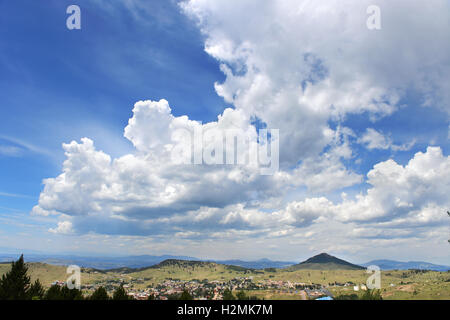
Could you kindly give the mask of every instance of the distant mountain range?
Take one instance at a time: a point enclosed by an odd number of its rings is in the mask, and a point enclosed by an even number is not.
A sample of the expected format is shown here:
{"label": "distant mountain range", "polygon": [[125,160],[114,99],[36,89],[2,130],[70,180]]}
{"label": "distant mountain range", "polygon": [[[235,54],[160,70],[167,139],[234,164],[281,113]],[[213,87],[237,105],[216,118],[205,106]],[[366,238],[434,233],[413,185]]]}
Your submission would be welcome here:
{"label": "distant mountain range", "polygon": [[[114,257],[96,257],[69,255],[58,255],[34,253],[27,253],[24,255],[26,262],[41,262],[56,265],[68,265],[73,264],[88,268],[92,268],[101,270],[127,268],[132,269],[141,269],[156,265],[168,260],[202,261],[241,267],[249,269],[282,268],[289,268],[294,270],[305,269],[327,270],[342,269],[352,270],[363,269],[370,265],[377,265],[383,270],[390,270],[423,269],[439,271],[445,271],[450,270],[450,266],[437,265],[425,262],[417,261],[403,262],[388,260],[375,260],[359,265],[353,264],[325,253],[320,254],[310,258],[300,263],[289,261],[273,261],[269,259],[262,259],[253,261],[233,260],[204,260],[193,257],[187,256],[159,255],[161,256],[145,255]],[[20,254],[6,253],[0,255],[0,262],[9,262],[18,258]]]}
{"label": "distant mountain range", "polygon": [[[230,260],[204,260],[193,257],[185,256],[181,256],[163,255],[159,256],[145,255],[134,256],[114,257],[86,257],[71,255],[56,255],[34,254],[25,254],[24,257],[27,262],[41,262],[56,265],[68,265],[73,264],[88,268],[92,268],[101,270],[127,268],[134,269],[138,269],[147,267],[158,264],[166,260],[177,260],[200,261],[214,262],[220,264],[238,266],[251,269],[278,268],[284,268],[295,264],[297,262],[274,261],[267,259],[262,259],[254,261]],[[19,254],[0,254],[0,262],[9,262],[18,258]]]}
{"label": "distant mountain range", "polygon": [[366,267],[370,265],[377,265],[382,270],[393,270],[398,269],[396,270],[416,269],[425,270],[442,271],[446,271],[450,270],[450,266],[437,265],[431,263],[420,261],[416,261],[402,262],[390,260],[374,260],[367,263],[361,264]]}
{"label": "distant mountain range", "polygon": [[[64,255],[27,254],[24,254],[25,261],[30,262],[41,262],[56,265],[69,265],[73,264],[81,267],[92,268],[101,270],[125,268],[141,268],[151,266],[159,263],[165,260],[171,259],[184,260],[200,260],[194,257],[184,256],[161,255],[161,256],[144,255],[134,256],[112,257],[92,257],[86,256]],[[0,262],[2,262],[15,260],[20,256],[17,254],[0,254]]]}

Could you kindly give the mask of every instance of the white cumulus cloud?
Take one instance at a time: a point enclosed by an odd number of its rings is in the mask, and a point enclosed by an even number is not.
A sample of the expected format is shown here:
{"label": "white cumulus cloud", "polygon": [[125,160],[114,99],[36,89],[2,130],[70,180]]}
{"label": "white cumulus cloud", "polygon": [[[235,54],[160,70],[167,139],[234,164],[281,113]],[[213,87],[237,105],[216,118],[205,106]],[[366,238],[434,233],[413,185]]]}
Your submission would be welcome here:
{"label": "white cumulus cloud", "polygon": [[[356,137],[344,121],[351,115],[363,116],[374,122],[398,112],[409,112],[403,101],[410,91],[423,98],[419,103],[424,107],[431,107],[450,112],[449,80],[450,62],[449,28],[450,10],[448,1],[421,2],[380,0],[382,29],[374,32],[366,28],[367,8],[372,1],[337,0],[321,1],[264,1],[192,0],[180,3],[183,12],[196,21],[205,37],[205,51],[219,62],[225,81],[215,84],[216,91],[232,108],[225,109],[216,120],[205,124],[185,116],[174,116],[167,100],[138,101],[123,134],[135,147],[135,152],[114,158],[95,147],[94,141],[86,138],[63,145],[66,157],[61,174],[45,180],[38,204],[33,209],[34,214],[63,216],[65,220],[49,231],[60,233],[96,233],[138,235],[172,235],[189,238],[221,238],[231,235],[279,237],[294,235],[298,228],[313,228],[307,234],[326,234],[326,220],[333,231],[342,225],[349,236],[394,238],[414,235],[410,228],[436,225],[442,221],[441,211],[449,206],[450,160],[439,147],[430,147],[424,152],[416,153],[405,166],[391,159],[379,162],[367,173],[356,173],[349,164],[356,156],[349,137]],[[259,145],[255,122],[280,130],[280,170],[270,176],[261,175],[257,166],[249,165],[190,165],[173,163],[173,153],[178,145],[189,145],[190,139],[179,132],[222,132],[228,129],[237,129],[245,133],[249,145]],[[369,127],[357,142],[371,149],[409,150],[413,144],[395,144],[395,138]],[[360,184],[365,176],[368,188],[354,197],[337,201],[333,192]],[[203,141],[207,149],[223,137],[213,135]],[[254,156],[252,147],[244,150],[245,159]],[[192,154],[180,152],[179,159],[190,159]],[[308,190],[296,198],[298,190]]]}
{"label": "white cumulus cloud", "polygon": [[414,140],[410,142],[405,144],[399,145],[393,143],[391,138],[376,130],[372,128],[367,128],[365,133],[358,139],[358,143],[364,144],[367,149],[380,149],[384,150],[391,149],[394,151],[406,151],[411,149],[415,143]]}

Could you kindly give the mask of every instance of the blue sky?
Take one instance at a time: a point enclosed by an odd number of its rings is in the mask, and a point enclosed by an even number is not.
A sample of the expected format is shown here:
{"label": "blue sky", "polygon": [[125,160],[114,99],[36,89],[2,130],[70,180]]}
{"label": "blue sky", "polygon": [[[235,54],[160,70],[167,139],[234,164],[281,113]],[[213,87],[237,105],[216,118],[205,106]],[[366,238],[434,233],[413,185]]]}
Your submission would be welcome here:
{"label": "blue sky", "polygon": [[[347,20],[349,34],[339,32],[326,46],[316,40],[329,33],[328,27],[315,27],[315,21],[298,22],[280,17],[286,8],[271,10],[275,4],[267,0],[260,8],[251,0],[232,7],[219,0],[215,6],[197,0],[180,5],[175,1],[76,1],[81,8],[82,30],[67,30],[65,9],[74,1],[48,0],[45,6],[35,1],[19,0],[0,3],[0,212],[0,237],[4,247],[31,250],[99,254],[168,253],[217,258],[270,258],[299,259],[317,251],[326,251],[362,261],[373,258],[425,259],[448,264],[449,255],[429,250],[447,235],[441,219],[436,213],[450,203],[439,193],[425,192],[416,196],[412,182],[428,190],[441,186],[448,194],[449,114],[448,86],[442,73],[449,68],[449,46],[439,42],[448,32],[436,25],[426,24],[428,16],[414,24],[413,29],[441,30],[435,39],[427,39],[419,33],[404,41],[402,51],[394,46],[413,19],[404,16],[406,27],[396,23],[394,18],[407,4],[391,5],[384,1],[385,27],[377,35],[364,29],[351,29],[359,20]],[[218,115],[236,120],[257,117],[270,127],[280,129],[281,170],[288,176],[280,186],[279,176],[249,181],[207,180],[221,172],[166,168],[151,174],[163,183],[159,188],[193,187],[196,194],[184,194],[169,204],[153,197],[153,187],[132,164],[145,154],[164,158],[158,152],[138,146],[137,137],[147,138],[146,126],[132,128],[128,119],[145,119],[133,105],[139,100],[151,100],[145,108],[163,108],[160,99],[167,99],[172,118],[184,117],[204,123],[216,123]],[[98,168],[84,137],[93,141],[95,152],[102,151],[114,160],[131,154],[133,159],[123,158],[124,166],[112,167],[110,174],[90,171],[112,189],[97,198],[90,196],[97,191],[95,183],[82,175],[84,168]],[[361,216],[349,213],[367,209],[366,204],[376,200],[393,203]],[[361,21],[365,21],[364,3],[343,9],[351,18],[361,12]],[[48,178],[56,178],[69,168],[75,173],[72,181],[42,182]],[[299,58],[310,53],[322,61],[324,70]],[[232,237],[238,237],[237,245],[223,257],[214,250],[215,246],[227,250]],[[79,158],[68,162],[61,144],[77,141],[67,153]],[[393,179],[389,158],[396,162],[403,178]],[[130,180],[121,176],[111,182],[107,176],[124,169],[123,176],[136,176]],[[153,211],[166,212],[170,222],[156,220]],[[123,192],[108,198],[116,185],[127,190],[147,190]],[[337,230],[338,238],[328,239],[326,229]],[[381,192],[386,187],[383,183],[396,186],[388,195]],[[278,214],[288,221],[286,225],[274,223]],[[432,49],[441,46],[443,53],[434,58]],[[128,125],[135,135],[124,137],[124,128]],[[183,247],[171,240],[175,235],[187,244]],[[196,224],[191,221],[204,216],[207,210],[209,218]],[[415,247],[419,241],[423,243],[415,253],[404,249]],[[161,114],[156,123],[148,123],[148,128],[165,121]],[[334,13],[330,20],[330,27],[339,22]],[[376,239],[384,244],[378,249],[373,249]],[[142,202],[130,204],[131,194]],[[331,215],[334,222],[327,227],[324,223]],[[66,199],[72,193],[77,197],[72,203]],[[138,221],[135,216],[137,210],[145,217]],[[429,177],[432,171],[445,181]],[[425,225],[414,225],[421,216]],[[359,241],[357,248],[352,248],[351,241]],[[233,108],[228,116],[223,113],[226,108]],[[149,170],[161,164],[149,163]],[[261,248],[255,251],[248,241]],[[91,243],[105,243],[95,248]],[[87,184],[89,193],[81,191]],[[419,164],[408,164],[414,158]],[[383,246],[394,248],[385,252]]]}
{"label": "blue sky", "polygon": [[[206,121],[214,119],[224,106],[223,100],[215,94],[212,83],[223,78],[216,61],[204,52],[200,31],[180,13],[175,3],[160,1],[154,4],[164,17],[154,15],[144,20],[136,21],[129,12],[108,12],[90,1],[77,2],[82,8],[83,30],[70,32],[65,26],[67,17],[66,10],[71,1],[48,1],[45,6],[35,1],[9,2],[0,3],[1,14],[0,75],[2,107],[0,113],[2,124],[0,139],[1,146],[8,149],[0,153],[0,205],[5,216],[15,216],[18,212],[29,212],[36,203],[42,188],[42,179],[56,175],[59,171],[65,156],[60,144],[86,136],[92,137],[100,148],[114,155],[120,155],[132,148],[121,135],[131,113],[131,108],[135,101],[151,96],[155,99],[164,97],[180,107],[174,108],[174,114],[193,114],[196,118]],[[3,224],[2,232],[16,232],[16,228]],[[30,217],[26,213],[19,221]]]}
{"label": "blue sky", "polygon": [[[145,21],[135,21],[126,11],[120,14],[103,11],[91,1],[79,2],[83,9],[83,30],[70,32],[64,25],[68,15],[64,12],[71,1],[49,1],[45,7],[35,1],[2,2],[1,15],[1,92],[2,107],[1,111],[2,127],[0,136],[2,145],[19,148],[15,157],[2,154],[0,160],[2,169],[1,192],[30,196],[17,201],[2,197],[2,206],[29,210],[38,197],[42,188],[41,179],[58,174],[64,157],[61,144],[87,136],[93,138],[101,149],[114,155],[120,155],[132,147],[121,135],[131,113],[132,106],[136,101],[150,96],[154,99],[166,98],[175,105],[174,114],[188,114],[200,120],[212,121],[225,105],[223,101],[214,91],[213,82],[224,78],[216,61],[204,52],[202,39],[198,30],[188,19],[179,12],[176,5],[165,1],[155,4],[164,14],[164,19],[154,15]],[[28,144],[35,147],[36,151],[26,148]]]}

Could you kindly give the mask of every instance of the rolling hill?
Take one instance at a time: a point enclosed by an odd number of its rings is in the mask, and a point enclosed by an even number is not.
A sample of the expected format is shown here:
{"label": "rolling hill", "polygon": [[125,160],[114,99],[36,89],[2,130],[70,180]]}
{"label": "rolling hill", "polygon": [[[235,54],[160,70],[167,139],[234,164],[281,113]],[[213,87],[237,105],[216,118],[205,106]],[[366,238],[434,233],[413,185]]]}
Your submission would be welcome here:
{"label": "rolling hill", "polygon": [[286,268],[293,265],[297,263],[298,262],[286,261],[275,261],[268,259],[261,259],[253,261],[233,260],[219,260],[213,261],[219,264],[231,265],[238,266],[246,268],[254,269],[277,268]]}
{"label": "rolling hill", "polygon": [[125,267],[109,269],[106,270],[92,269],[93,270],[103,274],[111,273],[128,274],[135,274],[147,271],[151,272],[154,271],[158,271],[162,270],[171,272],[175,270],[197,270],[195,271],[204,270],[219,269],[222,271],[249,272],[256,269],[247,268],[239,266],[233,265],[227,265],[214,262],[210,261],[186,260],[178,259],[167,259],[159,263],[147,267],[137,268],[133,268]]}
{"label": "rolling hill", "polygon": [[381,270],[405,270],[412,269],[425,270],[442,271],[446,271],[450,270],[450,266],[438,265],[426,262],[420,261],[412,261],[404,262],[389,260],[383,259],[385,260],[375,260],[362,264],[364,266],[375,265],[379,266]]}
{"label": "rolling hill", "polygon": [[322,253],[312,257],[303,262],[302,262],[291,267],[288,269],[295,270],[353,270],[358,270],[365,269],[364,267],[350,263],[344,260],[337,258],[326,253]]}

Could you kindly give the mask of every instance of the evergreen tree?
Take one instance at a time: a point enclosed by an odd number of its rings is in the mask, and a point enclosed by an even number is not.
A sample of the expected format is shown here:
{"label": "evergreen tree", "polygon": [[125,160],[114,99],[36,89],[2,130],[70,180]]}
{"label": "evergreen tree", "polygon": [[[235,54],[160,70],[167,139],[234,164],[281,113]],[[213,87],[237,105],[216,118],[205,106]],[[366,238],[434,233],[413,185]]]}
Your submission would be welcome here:
{"label": "evergreen tree", "polygon": [[193,298],[191,294],[185,289],[182,293],[179,300],[193,300]]}
{"label": "evergreen tree", "polygon": [[230,289],[228,289],[228,288],[224,290],[223,296],[223,300],[236,300],[236,299],[233,295]]}
{"label": "evergreen tree", "polygon": [[30,299],[29,291],[30,289],[30,278],[27,274],[28,267],[24,263],[23,255],[22,254],[16,262],[12,262],[11,270],[2,276],[0,280],[0,300],[25,300]]}
{"label": "evergreen tree", "polygon": [[60,286],[56,285],[52,285],[47,291],[45,294],[44,299],[47,300],[63,300]]}
{"label": "evergreen tree", "polygon": [[124,289],[122,285],[119,287],[114,291],[112,300],[130,300],[130,298],[127,293],[125,289]]}
{"label": "evergreen tree", "polygon": [[361,300],[383,300],[381,295],[380,290],[374,290],[368,289],[363,295],[360,299]]}
{"label": "evergreen tree", "polygon": [[83,300],[83,296],[81,291],[75,288],[70,290],[67,286],[63,286],[53,285],[47,291],[44,297],[45,300]]}
{"label": "evergreen tree", "polygon": [[358,295],[353,293],[354,294],[350,294],[344,295],[346,294],[336,296],[332,299],[337,300],[359,300]]}
{"label": "evergreen tree", "polygon": [[33,300],[41,300],[44,298],[45,292],[45,291],[40,282],[38,278],[31,286],[29,292],[29,297]]}
{"label": "evergreen tree", "polygon": [[90,300],[109,300],[109,297],[105,288],[101,287],[99,287],[99,288],[95,290],[93,294],[91,295]]}
{"label": "evergreen tree", "polygon": [[65,285],[61,288],[61,292],[63,300],[82,300],[84,299],[82,293],[82,291],[76,288],[70,289]]}
{"label": "evergreen tree", "polygon": [[236,295],[237,300],[249,300],[249,298],[242,289],[241,291],[239,291]]}
{"label": "evergreen tree", "polygon": [[179,294],[169,294],[168,296],[167,294],[167,299],[170,300],[179,300],[181,299],[181,295]]}

